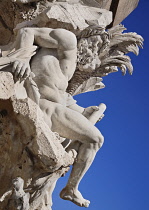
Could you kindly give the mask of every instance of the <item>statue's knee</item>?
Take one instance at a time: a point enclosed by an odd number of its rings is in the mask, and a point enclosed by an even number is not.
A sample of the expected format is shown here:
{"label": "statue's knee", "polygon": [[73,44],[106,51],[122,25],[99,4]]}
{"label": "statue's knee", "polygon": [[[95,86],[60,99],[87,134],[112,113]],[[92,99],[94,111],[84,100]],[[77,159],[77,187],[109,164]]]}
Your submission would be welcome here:
{"label": "statue's knee", "polygon": [[104,142],[104,138],[102,134],[101,133],[98,137],[98,139],[97,143],[99,150],[101,148]]}
{"label": "statue's knee", "polygon": [[101,148],[104,142],[104,138],[102,134],[99,134],[93,138],[93,140],[92,144],[95,149],[98,150]]}
{"label": "statue's knee", "polygon": [[104,136],[102,135],[101,134],[99,142],[100,146],[101,148],[104,142]]}

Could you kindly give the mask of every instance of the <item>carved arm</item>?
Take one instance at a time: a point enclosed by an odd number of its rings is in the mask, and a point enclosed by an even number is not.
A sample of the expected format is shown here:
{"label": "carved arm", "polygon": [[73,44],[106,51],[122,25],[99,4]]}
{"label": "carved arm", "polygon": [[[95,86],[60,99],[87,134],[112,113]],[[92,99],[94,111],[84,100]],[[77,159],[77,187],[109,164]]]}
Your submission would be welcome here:
{"label": "carved arm", "polygon": [[91,122],[94,124],[95,124],[99,121],[104,117],[104,114],[103,114],[106,109],[106,105],[103,103],[102,103],[98,106],[92,106],[85,108],[82,107],[76,104],[72,104],[74,105],[69,106],[69,108],[76,111],[80,113],[84,116]]}

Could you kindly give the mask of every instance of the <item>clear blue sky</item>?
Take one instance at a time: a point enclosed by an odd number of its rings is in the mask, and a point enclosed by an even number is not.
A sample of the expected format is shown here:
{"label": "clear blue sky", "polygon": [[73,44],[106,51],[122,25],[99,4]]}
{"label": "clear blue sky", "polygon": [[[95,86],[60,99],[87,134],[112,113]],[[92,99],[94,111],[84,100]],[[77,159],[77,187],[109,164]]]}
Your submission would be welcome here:
{"label": "clear blue sky", "polygon": [[[91,201],[90,207],[87,210],[149,210],[149,68],[148,66],[149,58],[148,54],[149,50],[148,27],[149,29],[149,0],[140,0],[139,6],[123,23],[128,30],[128,32],[136,32],[144,37],[145,41],[143,50],[140,50],[140,55],[137,57],[130,54],[134,68],[134,72],[132,76],[128,75],[122,76],[120,72],[112,74],[104,78],[104,82],[107,88],[98,91],[85,94],[76,97],[79,104],[85,107],[93,105],[97,105],[102,102],[107,105],[107,110],[105,114],[105,118],[96,125],[98,127],[105,137],[105,142],[102,148],[97,155],[95,160],[92,166],[84,178],[80,186],[80,190],[85,197]],[[66,177],[60,179],[55,190],[53,198],[53,210],[79,210],[81,208],[68,201],[61,200],[59,197],[60,190],[64,187],[69,175],[64,176]]]}

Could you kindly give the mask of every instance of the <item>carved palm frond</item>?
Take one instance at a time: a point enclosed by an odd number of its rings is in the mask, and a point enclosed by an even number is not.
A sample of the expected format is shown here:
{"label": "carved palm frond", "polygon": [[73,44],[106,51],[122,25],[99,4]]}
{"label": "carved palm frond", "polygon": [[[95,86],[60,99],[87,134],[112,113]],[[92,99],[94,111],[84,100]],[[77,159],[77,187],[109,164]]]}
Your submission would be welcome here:
{"label": "carved palm frond", "polygon": [[125,76],[127,69],[130,75],[133,73],[133,66],[132,66],[130,57],[129,57],[124,54],[128,54],[130,52],[135,53],[133,54],[138,55],[139,53],[139,47],[142,48],[143,48],[143,38],[139,35],[135,33],[129,32],[131,33],[122,33],[122,32],[127,29],[122,25],[118,25],[108,30],[109,37],[110,43],[104,54],[99,55],[101,61],[101,65],[99,69],[98,68],[98,72],[103,72],[103,76],[108,75],[108,74],[116,71],[119,67],[122,72]]}
{"label": "carved palm frond", "polygon": [[[139,47],[143,49],[143,38],[139,35],[135,33],[129,32],[131,33],[122,33],[122,32],[127,29],[122,25],[118,25],[108,30],[109,40],[109,44],[103,52],[100,52],[99,57],[101,63],[100,67],[99,67],[92,72],[88,73],[77,70],[74,75],[69,84],[67,91],[71,93],[73,96],[73,94],[77,94],[89,91],[103,88],[104,86],[102,82],[101,86],[96,85],[96,79],[90,80],[90,78],[100,78],[106,76],[110,73],[117,72],[119,68],[124,76],[125,75],[127,70],[131,76],[133,72],[133,68],[130,57],[125,55],[131,52],[137,55],[139,54]],[[87,87],[89,87],[89,82],[91,82],[90,88]],[[94,86],[93,84],[94,81]]]}
{"label": "carved palm frond", "polygon": [[111,40],[113,38],[111,37],[115,37],[114,36],[122,34],[122,32],[126,30],[127,29],[123,26],[125,25],[120,24],[118,25],[117,25],[109,29],[108,28],[108,33],[110,37]]}
{"label": "carved palm frond", "polygon": [[132,52],[137,55],[139,54],[139,47],[142,48],[143,48],[143,40],[142,36],[141,36],[136,33],[131,32],[129,33],[122,33],[122,32],[127,29],[123,25],[119,25],[112,28],[113,29],[108,30],[110,42],[109,49],[109,55],[115,54],[120,52],[124,54],[126,54],[130,52]]}
{"label": "carved palm frond", "polygon": [[133,66],[132,66],[130,57],[125,55],[119,55],[117,56],[111,56],[102,61],[101,66],[96,71],[101,77],[104,76],[109,75],[107,74],[112,73],[118,71],[117,67],[118,69],[119,67],[122,72],[124,76],[125,75],[127,70],[128,70],[129,74],[132,75],[133,71]]}
{"label": "carved palm frond", "polygon": [[[87,92],[92,91],[93,91],[104,88],[105,86],[102,82],[102,78],[97,76],[98,75],[93,76],[89,77],[91,78],[85,79],[81,82],[79,80],[76,84],[75,82],[75,86],[72,87],[71,92],[70,89],[70,85],[68,91],[71,95],[75,96],[73,95],[78,95],[78,94]],[[74,82],[75,81],[71,81],[70,84],[73,84]]]}

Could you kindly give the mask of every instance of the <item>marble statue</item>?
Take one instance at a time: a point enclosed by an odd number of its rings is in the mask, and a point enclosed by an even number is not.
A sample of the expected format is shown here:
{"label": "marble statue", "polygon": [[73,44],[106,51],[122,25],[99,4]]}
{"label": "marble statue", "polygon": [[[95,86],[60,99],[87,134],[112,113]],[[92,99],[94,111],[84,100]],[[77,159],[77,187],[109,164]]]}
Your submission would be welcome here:
{"label": "marble statue", "polygon": [[[106,30],[107,25],[112,21],[111,17],[111,13],[103,10],[98,14],[97,9],[91,8],[95,13],[91,15],[88,20],[82,18],[77,27],[71,20],[72,17],[65,18],[65,24],[60,27],[49,27],[49,23],[53,18],[55,8],[62,10],[61,4],[59,7],[52,6],[36,20],[31,22],[26,22],[18,26],[15,30],[16,36],[14,41],[9,50],[6,47],[0,58],[1,87],[2,93],[0,91],[0,118],[2,115],[2,124],[11,130],[8,121],[4,116],[10,116],[9,112],[13,112],[12,123],[15,117],[17,119],[13,126],[19,127],[16,132],[25,132],[23,143],[19,142],[20,152],[28,161],[22,159],[23,163],[18,163],[19,169],[13,176],[13,191],[10,187],[10,180],[0,199],[0,202],[4,202],[8,197],[8,204],[4,204],[5,207],[12,209],[34,210],[35,209],[51,209],[52,203],[51,198],[57,179],[67,172],[69,166],[73,164],[73,167],[68,182],[65,187],[60,193],[60,197],[65,200],[68,200],[81,207],[89,207],[90,201],[84,198],[78,188],[81,181],[94,160],[96,154],[103,144],[104,138],[100,131],[94,125],[103,118],[106,106],[103,102],[98,106],[93,106],[85,108],[79,106],[73,98],[74,95],[90,91],[94,91],[105,87],[102,81],[102,77],[106,76],[110,73],[117,72],[119,68],[125,76],[127,71],[132,75],[133,69],[130,58],[126,55],[128,52],[139,53],[139,47],[142,47],[143,42],[143,38],[139,35],[135,33],[122,33],[126,29],[121,24]],[[68,13],[74,9],[78,12],[78,8],[82,8],[82,17],[85,11],[89,12],[88,7],[78,6],[77,1],[72,1],[72,5],[67,7],[65,3],[64,6]],[[37,2],[34,0],[13,0],[13,2],[20,3],[24,3]],[[12,105],[7,107],[8,113],[3,104],[3,98]],[[54,24],[62,21],[62,16],[55,20]],[[25,120],[30,124],[31,128],[24,124]],[[94,14],[99,15],[97,19],[92,19]],[[70,28],[72,30],[67,30],[68,24]],[[23,168],[24,172],[18,171]],[[65,1],[56,1],[58,2],[67,2]],[[27,161],[28,165],[24,165]]]}
{"label": "marble statue", "polygon": [[[75,143],[72,141],[73,144],[78,154],[70,178],[66,187],[62,191],[60,195],[62,199],[70,200],[80,206],[88,207],[89,201],[84,199],[78,189],[79,184],[81,180],[93,161],[96,154],[103,144],[103,137],[99,130],[93,125],[101,116],[101,106],[104,111],[106,106],[103,104],[98,107],[90,107],[85,109],[77,105],[76,103],[66,91],[68,84],[68,82],[72,77],[76,68],[77,52],[77,41],[75,35],[67,30],[61,29],[39,28],[23,28],[18,34],[16,45],[16,50],[23,48],[32,48],[34,43],[41,48],[34,57],[31,63],[31,71],[30,69],[29,59],[20,60],[16,58],[16,61],[13,62],[12,72],[16,79],[26,79],[32,71],[35,75],[34,80],[38,87],[40,96],[39,101],[39,105],[44,114],[44,118],[49,127],[53,132],[57,132],[61,136],[75,141],[79,142],[79,147],[76,149]],[[84,63],[85,59],[80,66],[81,71],[91,71],[100,66],[100,61],[97,53],[102,45],[102,41],[96,30],[94,35],[92,31],[92,36],[85,40],[90,44],[94,43],[95,47],[96,56],[94,55],[93,59],[88,62]],[[91,123],[87,118],[93,118],[92,114],[95,118],[90,120],[94,123]],[[90,112],[89,116],[86,115]]]}

